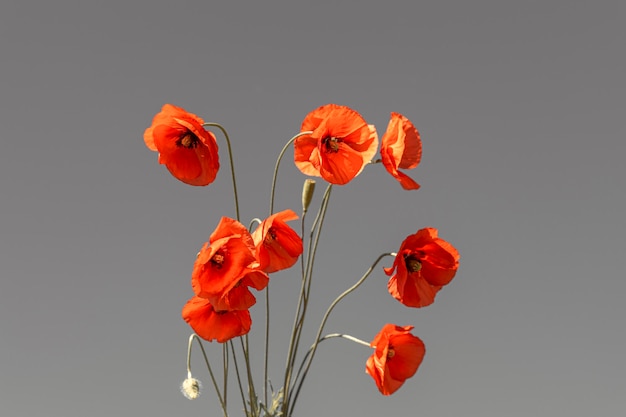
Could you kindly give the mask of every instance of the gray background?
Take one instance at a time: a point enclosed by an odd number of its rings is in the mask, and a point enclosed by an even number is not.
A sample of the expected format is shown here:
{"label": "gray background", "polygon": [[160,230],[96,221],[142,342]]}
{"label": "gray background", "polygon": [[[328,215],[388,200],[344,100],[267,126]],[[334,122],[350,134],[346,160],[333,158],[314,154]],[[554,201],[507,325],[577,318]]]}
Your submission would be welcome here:
{"label": "gray background", "polygon": [[[185,376],[186,339],[190,331],[179,312],[192,293],[188,282],[195,255],[222,215],[234,216],[225,146],[218,134],[223,169],[209,188],[194,188],[175,181],[144,145],[141,135],[163,103],[170,102],[226,127],[233,140],[244,222],[267,214],[271,174],[276,156],[308,111],[331,101],[357,110],[383,134],[391,110],[403,113],[417,125],[424,143],[423,163],[408,174],[423,185],[418,192],[406,192],[378,165],[367,169],[349,185],[335,189],[318,258],[310,332],[330,301],[359,277],[380,253],[396,250],[405,236],[429,225],[461,251],[460,272],[432,306],[419,310],[404,308],[386,293],[386,278],[380,267],[365,285],[339,305],[327,328],[370,340],[384,323],[412,324],[428,349],[419,373],[391,397],[381,397],[364,368],[369,349],[339,339],[322,344],[296,415],[543,416],[620,415],[626,407],[625,257],[625,141],[626,7],[623,1],[317,1],[313,2],[91,1],[28,2],[3,0],[0,6],[0,129],[0,413],[4,416],[125,416],[220,415],[199,356],[194,357],[194,372],[206,385],[199,401],[184,400],[176,387]],[[292,315],[297,276],[277,273],[272,279],[274,337],[271,378],[278,387],[284,357],[284,340]],[[301,176],[288,157],[280,172],[276,209],[299,208]],[[251,341],[257,344],[261,317],[261,303],[255,307]]]}

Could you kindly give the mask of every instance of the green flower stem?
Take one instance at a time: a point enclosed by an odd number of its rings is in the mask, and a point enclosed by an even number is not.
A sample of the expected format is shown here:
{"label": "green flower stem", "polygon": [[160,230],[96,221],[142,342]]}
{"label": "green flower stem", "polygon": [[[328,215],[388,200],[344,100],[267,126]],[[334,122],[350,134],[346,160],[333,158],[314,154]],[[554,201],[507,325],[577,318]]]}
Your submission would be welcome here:
{"label": "green flower stem", "polygon": [[[300,320],[298,324],[297,332],[294,349],[294,353],[290,367],[292,372],[295,364],[295,359],[300,342],[305,316],[307,310],[312,281],[314,263],[318,245],[321,235],[321,231],[327,210],[332,189],[332,184],[329,184],[324,194],[320,209],[314,223],[314,226],[311,231],[309,247],[309,254],[307,262],[308,269],[305,276],[305,289],[301,292],[302,296],[302,312]],[[311,242],[314,232],[315,230],[315,239]]]}
{"label": "green flower stem", "polygon": [[228,348],[226,344],[222,344],[223,367],[223,375],[224,403],[227,408],[228,402],[228,381],[229,367],[229,363]]}
{"label": "green flower stem", "polygon": [[[267,387],[268,383],[269,339],[270,310],[269,293],[269,284],[265,290],[265,308],[266,316],[265,329],[264,374],[264,399],[266,405],[268,402]],[[269,215],[271,216],[274,211],[274,200],[278,171],[282,158],[289,147],[296,139],[302,136],[308,135],[312,133],[312,131],[304,131],[306,132],[301,132],[292,137],[284,146],[278,156],[275,166],[273,174],[270,199],[270,206]]]}
{"label": "green flower stem", "polygon": [[[335,333],[333,334],[329,334],[323,337],[318,340],[318,344],[326,340],[337,337],[346,339],[362,345],[368,347],[372,348],[369,343],[362,340],[346,334]],[[300,366],[296,375],[296,379],[298,379],[306,362],[307,359],[315,347],[317,345],[313,344],[309,349],[305,355]]]}
{"label": "green flower stem", "polygon": [[391,256],[391,253],[385,253],[380,255],[360,279],[351,287],[338,296],[331,304],[324,315],[320,325],[313,345],[311,349],[311,353],[305,366],[304,370],[297,386],[297,389],[293,398],[290,406],[286,415],[287,416],[291,415],[300,391],[309,369],[310,369],[311,363],[315,355],[322,331],[330,314],[334,308],[342,299],[355,290],[365,281],[382,258],[386,256]]}
{"label": "green flower stem", "polygon": [[279,154],[275,167],[273,175],[272,185],[271,189],[270,206],[270,210],[269,214],[272,215],[274,210],[274,199],[278,169],[282,158],[284,154],[291,144],[298,138],[302,136],[309,135],[313,132],[311,131],[305,131],[297,134],[290,139],[285,145]]}
{"label": "green flower stem", "polygon": [[[330,334],[325,336],[318,341],[318,343],[328,339],[338,337],[346,339],[370,348],[371,348],[370,343],[367,342],[349,335],[344,334],[334,333],[335,334]],[[313,347],[313,345],[312,345],[310,351]],[[309,354],[308,352],[307,355]]]}
{"label": "green flower stem", "polygon": [[232,340],[231,340],[227,342],[231,349],[233,357],[233,361],[235,366],[235,371],[242,401],[244,410],[246,416],[249,416],[248,410],[246,404],[246,399],[241,381],[238,364],[236,358],[236,354]]}
{"label": "green flower stem", "polygon": [[220,124],[216,123],[204,123],[202,127],[216,127],[221,130],[224,135],[225,139],[226,139],[229,157],[233,186],[235,205],[236,215],[236,219],[240,222],[240,215],[238,199],[237,188],[235,176],[235,172],[232,152],[231,143],[227,132]]}
{"label": "green flower stem", "polygon": [[254,381],[252,376],[249,351],[248,335],[247,334],[239,338],[241,343],[242,350],[243,350],[246,367],[248,382],[248,390],[250,405],[251,417],[259,417],[258,402],[256,392],[254,386]]}
{"label": "green flower stem", "polygon": [[194,333],[190,335],[188,340],[187,361],[187,368],[188,376],[192,375],[191,374],[191,352],[192,348],[193,340],[196,339],[201,349],[208,371],[212,382],[221,405],[224,417],[228,417],[227,409],[226,408],[226,404],[221,394],[217,383],[211,367],[203,345],[201,339]]}
{"label": "green flower stem", "polygon": [[[291,377],[295,363],[296,356],[308,304],[308,293],[310,289],[314,257],[321,233],[321,230],[325,216],[332,188],[332,184],[328,184],[319,209],[310,233],[306,265],[302,267],[304,272],[302,278],[300,293],[289,346],[287,360],[285,368],[284,391],[284,397],[282,410],[283,416],[287,416],[288,405],[291,392],[288,388],[291,384]],[[304,229],[303,223],[301,228]],[[315,241],[313,237],[315,233]]]}

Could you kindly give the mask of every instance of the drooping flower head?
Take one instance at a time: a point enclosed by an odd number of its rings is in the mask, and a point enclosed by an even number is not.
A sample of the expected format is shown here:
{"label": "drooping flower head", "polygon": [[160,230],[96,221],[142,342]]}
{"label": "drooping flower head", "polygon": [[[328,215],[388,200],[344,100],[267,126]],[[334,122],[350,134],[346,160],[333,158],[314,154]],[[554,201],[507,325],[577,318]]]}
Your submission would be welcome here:
{"label": "drooping flower head", "polygon": [[216,177],[219,167],[218,148],[215,136],[210,132],[203,128],[204,121],[199,117],[179,107],[166,103],[162,108],[161,112],[155,115],[151,126],[144,131],[144,142],[150,150],[159,152],[159,163],[164,164],[173,176],[186,184],[198,186],[204,186],[213,182]]}
{"label": "drooping flower head", "polygon": [[444,240],[439,238],[437,228],[424,228],[409,236],[403,241],[394,261],[393,266],[389,268],[384,268],[386,274],[391,277],[388,283],[388,289],[391,295],[405,305],[411,307],[423,307],[433,303],[437,292],[451,281],[455,275],[458,268],[460,256],[457,250],[450,244]]}
{"label": "drooping flower head", "polygon": [[193,269],[191,283],[195,294],[200,297],[208,299],[217,310],[241,310],[249,308],[255,302],[255,298],[248,290],[249,285],[258,290],[266,287],[269,279],[267,275],[258,269],[259,265],[256,258],[256,250],[252,237],[245,226],[234,219],[223,217],[220,222],[197,256]]}
{"label": "drooping flower head", "polygon": [[192,400],[197,399],[200,395],[202,387],[201,381],[190,376],[185,379],[182,383],[180,388],[182,393],[187,399]]}
{"label": "drooping flower head", "polygon": [[268,273],[274,272],[288,268],[295,264],[298,258],[303,253],[303,246],[301,237],[291,228],[285,222],[299,218],[293,210],[285,210],[278,213],[273,214],[262,222],[252,234],[253,239],[256,246],[256,254],[260,264],[259,269]]}
{"label": "drooping flower head", "polygon": [[209,341],[217,340],[219,343],[223,343],[235,337],[244,335],[248,333],[251,327],[251,317],[248,310],[218,311],[214,309],[209,300],[195,296],[188,301],[182,310],[182,317],[192,328],[196,334],[202,338]]}
{"label": "drooping flower head", "polygon": [[392,112],[390,120],[386,131],[381,140],[381,157],[383,165],[390,174],[399,181],[402,187],[407,190],[415,189],[419,189],[420,185],[412,179],[403,173],[398,171],[398,168],[407,169],[415,168],[421,160],[422,146],[419,133],[410,120],[401,114]]}
{"label": "drooping flower head", "polygon": [[301,127],[301,132],[312,131],[311,135],[305,135],[296,139],[294,145],[294,157],[296,166],[306,175],[321,177],[330,183],[341,185],[346,184],[359,174],[366,164],[370,162],[376,152],[378,144],[377,134],[373,125],[368,125],[361,115],[351,108],[334,104],[327,104],[309,113],[305,118]]}
{"label": "drooping flower head", "polygon": [[366,363],[366,371],[374,380],[380,392],[384,395],[391,395],[403,385],[404,381],[415,374],[422,361],[425,354],[425,347],[421,339],[411,334],[412,326],[398,326],[391,324],[386,324],[369,345],[376,350],[368,359]]}

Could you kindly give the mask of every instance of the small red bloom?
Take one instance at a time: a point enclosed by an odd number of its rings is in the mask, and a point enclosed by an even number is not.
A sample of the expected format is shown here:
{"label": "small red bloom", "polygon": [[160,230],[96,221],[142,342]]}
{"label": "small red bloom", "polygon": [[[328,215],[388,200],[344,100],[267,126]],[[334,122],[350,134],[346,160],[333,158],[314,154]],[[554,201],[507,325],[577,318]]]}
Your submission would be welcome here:
{"label": "small red bloom", "polygon": [[404,381],[415,374],[422,361],[425,354],[425,347],[421,339],[411,334],[412,326],[406,326],[402,327],[391,324],[386,324],[370,344],[371,347],[375,348],[375,352],[368,358],[366,365],[366,371],[374,380],[380,392],[384,395],[391,395],[403,385]]}
{"label": "small red bloom", "polygon": [[310,135],[302,136],[295,140],[294,147],[294,157],[296,166],[306,175],[321,177],[330,183],[342,185],[347,183],[360,173],[366,164],[370,162],[377,150],[378,140],[374,126],[369,124],[355,111],[347,107],[334,104],[327,104],[309,113],[305,118],[301,127],[301,132],[312,131]]}
{"label": "small red bloom", "polygon": [[381,157],[383,165],[390,174],[399,181],[402,187],[407,190],[415,189],[419,189],[420,185],[403,173],[398,171],[398,168],[407,169],[415,168],[419,163],[421,159],[422,147],[420,136],[417,130],[409,119],[398,113],[391,112],[391,117],[386,131],[381,140]]}
{"label": "small red bloom", "polygon": [[256,251],[252,237],[244,225],[233,219],[222,217],[220,222],[197,256],[192,274],[191,284],[195,294],[200,297],[208,299],[219,310],[247,309],[255,302],[254,296],[247,291],[247,287],[251,286],[259,290],[266,287],[269,279],[265,273],[258,270],[258,263],[255,255]]}
{"label": "small red bloom", "polygon": [[173,176],[181,181],[190,185],[201,186],[207,185],[214,181],[219,168],[218,149],[215,137],[212,133],[203,128],[204,121],[199,117],[171,104],[165,104],[160,113],[156,114],[150,127],[144,131],[144,141],[147,147],[151,150],[159,152],[159,163],[164,164]]}
{"label": "small red bloom", "polygon": [[455,275],[458,268],[460,256],[457,250],[450,244],[442,239],[438,238],[437,229],[433,228],[424,228],[409,236],[403,241],[394,261],[393,267],[384,268],[386,274],[391,277],[388,283],[388,289],[392,296],[405,305],[411,307],[423,307],[433,303],[437,292],[451,281]]}
{"label": "small red bloom", "polygon": [[298,258],[303,253],[303,245],[301,237],[292,229],[285,222],[299,218],[293,210],[285,210],[281,212],[273,214],[262,222],[257,228],[252,235],[256,248],[257,258],[260,264],[259,269],[268,273],[274,272],[288,268],[295,264]]}
{"label": "small red bloom", "polygon": [[208,300],[196,296],[190,299],[182,309],[182,317],[201,338],[210,341],[216,340],[221,344],[235,337],[244,335],[248,333],[251,327],[251,317],[248,310],[225,311],[216,311]]}

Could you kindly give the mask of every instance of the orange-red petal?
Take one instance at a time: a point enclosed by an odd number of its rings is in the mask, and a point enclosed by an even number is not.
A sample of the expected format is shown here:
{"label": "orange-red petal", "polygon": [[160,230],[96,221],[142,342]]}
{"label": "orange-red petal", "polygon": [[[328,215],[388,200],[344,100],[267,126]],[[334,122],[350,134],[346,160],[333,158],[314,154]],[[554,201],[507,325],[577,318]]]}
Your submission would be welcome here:
{"label": "orange-red petal", "polygon": [[182,317],[201,338],[210,341],[216,340],[221,343],[223,343],[235,337],[244,335],[248,333],[251,327],[251,317],[248,310],[227,311],[216,311],[208,300],[198,297],[192,297],[182,309]]}
{"label": "orange-red petal", "polygon": [[419,184],[403,173],[399,172],[397,168],[408,169],[414,168],[420,163],[422,152],[422,147],[419,133],[410,120],[401,114],[392,112],[390,120],[386,131],[381,140],[381,159],[385,168],[392,176],[398,180],[403,188],[408,190],[421,188]]}
{"label": "orange-red petal", "polygon": [[232,289],[250,272],[258,266],[256,259],[254,242],[246,227],[234,219],[223,217],[207,243],[203,247],[199,253],[194,264],[191,283],[196,295],[210,300],[215,304],[219,304],[218,300],[222,298]]}
{"label": "orange-red petal", "polygon": [[366,363],[366,371],[374,380],[380,392],[384,395],[391,395],[401,387],[405,381],[416,373],[424,357],[425,349],[423,342],[417,337],[411,334],[412,326],[398,326],[391,324],[386,324],[370,344],[375,350]]}
{"label": "orange-red petal", "polygon": [[[453,279],[458,268],[460,256],[457,250],[449,243],[438,237],[437,229],[431,228],[425,228],[409,236],[403,241],[392,266],[384,269],[385,273],[391,277],[388,283],[388,289],[391,295],[406,306],[413,307],[422,307],[432,304],[438,291]],[[411,272],[405,263],[409,260],[419,263],[419,269]]]}
{"label": "orange-red petal", "polygon": [[304,135],[296,139],[294,143],[294,160],[296,165],[305,175],[320,176],[330,183],[342,185],[347,183],[360,173],[366,164],[370,162],[376,152],[378,141],[375,128],[367,123],[356,111],[347,107],[334,104],[327,104],[309,113],[305,118],[301,127],[301,132],[312,131],[310,135]]}
{"label": "orange-red petal", "polygon": [[256,246],[256,254],[260,264],[259,269],[269,273],[289,268],[297,262],[298,257],[302,254],[303,246],[301,237],[291,228],[285,222],[299,218],[293,210],[285,210],[278,213],[273,214],[262,222],[257,228],[252,235],[254,241]]}
{"label": "orange-red petal", "polygon": [[[152,125],[144,131],[144,142],[150,150],[159,152],[159,163],[164,164],[174,177],[187,184],[201,186],[210,184],[216,177],[219,166],[218,149],[215,136],[202,127],[203,119],[179,107],[169,104],[165,104],[160,112],[153,119]],[[185,147],[181,143],[184,137],[193,144]]]}

